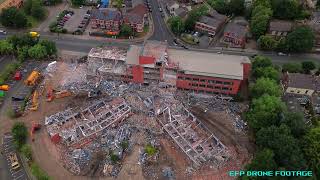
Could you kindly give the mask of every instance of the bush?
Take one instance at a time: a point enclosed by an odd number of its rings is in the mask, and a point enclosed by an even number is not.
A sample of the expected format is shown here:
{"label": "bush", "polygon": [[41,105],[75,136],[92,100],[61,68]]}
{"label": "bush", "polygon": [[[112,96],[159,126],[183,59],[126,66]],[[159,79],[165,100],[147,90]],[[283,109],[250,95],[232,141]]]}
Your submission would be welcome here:
{"label": "bush", "polygon": [[26,144],[22,146],[21,150],[22,154],[27,158],[25,159],[32,160],[32,150],[30,145],[26,145]]}
{"label": "bush", "polygon": [[31,169],[31,173],[35,176],[37,180],[49,180],[50,178],[47,174],[47,173],[42,170],[37,164],[33,163],[32,162]]}
{"label": "bush", "polygon": [[10,79],[9,78],[15,71],[20,65],[19,63],[10,63],[12,64],[8,64],[4,69],[0,75],[0,84],[4,84],[6,80]]}
{"label": "bush", "polygon": [[145,146],[145,152],[150,156],[152,156],[156,154],[157,153],[157,149],[150,144],[149,144]]}
{"label": "bush", "polygon": [[282,65],[282,71],[285,72],[294,73],[298,73],[302,72],[302,68],[301,64],[297,63],[286,63]]}
{"label": "bush", "polygon": [[14,141],[17,146],[18,149],[20,150],[25,143],[28,135],[28,131],[27,128],[24,123],[20,122],[16,122],[13,126],[11,130],[11,133],[12,131]]}
{"label": "bush", "polygon": [[110,154],[110,159],[113,164],[117,163],[120,159],[117,155],[112,152]]}

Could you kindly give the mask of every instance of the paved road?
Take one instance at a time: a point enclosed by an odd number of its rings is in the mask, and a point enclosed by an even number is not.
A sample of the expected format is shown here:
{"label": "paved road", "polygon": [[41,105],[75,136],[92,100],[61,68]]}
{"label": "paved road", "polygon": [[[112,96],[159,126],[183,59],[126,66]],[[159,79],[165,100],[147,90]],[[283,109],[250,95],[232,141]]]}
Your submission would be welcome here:
{"label": "paved road", "polygon": [[3,136],[2,141],[2,145],[3,157],[2,155],[0,159],[1,167],[2,168],[4,169],[0,171],[4,171],[3,172],[1,176],[1,179],[8,180],[12,179],[15,180],[27,180],[28,178],[25,170],[22,165],[21,160],[17,153],[16,153],[17,155],[20,166],[18,169],[14,170],[11,167],[10,161],[9,161],[8,157],[7,157],[10,152],[14,152],[15,153],[16,151],[14,147],[12,135],[9,133],[7,133]]}

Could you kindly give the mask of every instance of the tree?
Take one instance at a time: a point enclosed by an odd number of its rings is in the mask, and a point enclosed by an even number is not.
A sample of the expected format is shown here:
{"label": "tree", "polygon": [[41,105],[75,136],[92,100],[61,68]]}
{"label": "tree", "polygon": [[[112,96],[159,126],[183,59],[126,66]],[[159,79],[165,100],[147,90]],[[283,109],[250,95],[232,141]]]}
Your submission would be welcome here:
{"label": "tree", "polygon": [[35,18],[40,20],[45,18],[45,10],[43,6],[39,0],[33,0],[32,2],[32,6],[30,12],[31,15]]}
{"label": "tree", "polygon": [[33,0],[26,0],[23,5],[24,12],[29,15],[31,15],[31,11],[33,3]]}
{"label": "tree", "polygon": [[157,149],[150,144],[147,144],[145,147],[145,152],[150,156],[152,156],[156,154],[157,153]]}
{"label": "tree", "polygon": [[255,6],[252,12],[252,16],[250,25],[251,31],[254,37],[258,38],[257,39],[262,35],[264,35],[267,30],[268,24],[273,12],[272,12],[271,8],[270,8],[260,5],[256,6]]}
{"label": "tree", "polygon": [[171,16],[168,20],[169,25],[171,30],[173,33],[178,35],[184,31],[184,23],[182,19],[180,18],[182,17],[176,16],[172,17]]}
{"label": "tree", "polygon": [[198,21],[200,17],[208,13],[208,9],[209,10],[207,6],[205,5],[203,5],[190,11],[187,18],[185,22],[185,28],[188,30],[193,30],[195,25],[196,21]]}
{"label": "tree", "polygon": [[208,1],[207,1],[210,6],[218,12],[222,14],[228,14],[229,12],[229,3],[228,5],[227,1],[223,0],[210,0]]}
{"label": "tree", "polygon": [[288,51],[295,52],[304,52],[312,49],[314,42],[315,37],[313,32],[311,28],[310,27],[306,27],[302,26],[304,27],[299,27],[294,30],[293,32],[289,33],[286,40],[286,44]]}
{"label": "tree", "polygon": [[300,11],[299,6],[299,2],[296,0],[272,0],[272,5],[274,13],[274,17],[278,18],[279,19],[293,19],[297,17],[299,15]]}
{"label": "tree", "polygon": [[244,0],[231,0],[229,3],[230,13],[234,14],[235,15],[241,15],[243,14],[245,9],[244,4],[245,4]]}
{"label": "tree", "polygon": [[26,144],[22,146],[21,151],[24,156],[29,160],[32,160],[32,150],[30,145],[26,145]]}
{"label": "tree", "polygon": [[47,48],[39,44],[37,44],[35,45],[28,50],[28,55],[32,58],[37,59],[39,59],[37,60],[42,59],[48,55],[46,49]]}
{"label": "tree", "polygon": [[269,149],[264,149],[260,151],[259,151],[255,154],[254,158],[251,162],[251,163],[246,166],[247,171],[248,170],[254,171],[258,171],[271,170],[269,171],[275,170],[277,169],[277,165],[274,159],[274,157],[275,155],[273,151]]}
{"label": "tree", "polygon": [[85,4],[85,0],[71,0],[72,4],[76,6],[84,5]]}
{"label": "tree", "polygon": [[24,46],[22,47],[18,47],[17,53],[17,57],[20,62],[23,62],[28,56],[28,48],[29,50],[28,46]]}
{"label": "tree", "polygon": [[317,1],[316,6],[317,10],[318,9],[320,8],[320,1]]}
{"label": "tree", "polygon": [[256,143],[259,147],[264,148],[268,148],[274,151],[275,155],[275,160],[278,164],[278,165],[283,167],[287,170],[301,170],[306,168],[306,162],[304,158],[300,147],[296,139],[291,135],[290,130],[286,125],[283,124],[278,127],[274,126],[266,127],[259,130],[256,135]]}
{"label": "tree", "polygon": [[278,125],[281,119],[283,118],[282,115],[285,110],[285,105],[281,100],[280,98],[274,96],[266,95],[266,94],[257,99],[253,99],[251,107],[246,116],[246,117],[251,128],[258,130],[264,127],[267,127],[273,125]]}
{"label": "tree", "polygon": [[46,52],[47,52],[49,56],[54,55],[56,55],[57,51],[56,45],[55,42],[48,40],[42,40],[38,43],[41,45],[45,47],[46,48]]}
{"label": "tree", "polygon": [[307,128],[304,120],[304,116],[302,113],[294,112],[286,112],[284,116],[284,118],[281,122],[281,124],[285,124],[286,125],[290,128],[291,132],[294,137],[299,138],[303,136],[306,132]]}
{"label": "tree", "polygon": [[252,65],[252,69],[255,70],[258,68],[260,68],[271,67],[272,65],[271,59],[263,56],[256,56],[253,60]]}
{"label": "tree", "polygon": [[115,0],[115,4],[116,8],[121,9],[122,8],[123,0]]}
{"label": "tree", "polygon": [[313,71],[316,67],[315,63],[311,61],[306,61],[302,62],[302,68],[305,73],[309,74],[312,69]]}
{"label": "tree", "polygon": [[265,50],[273,50],[277,47],[278,43],[273,37],[267,35],[264,35],[260,36],[260,37],[257,42],[260,49]]}
{"label": "tree", "polygon": [[8,54],[12,54],[14,51],[14,49],[13,45],[6,40],[0,40],[0,53],[1,55]]}
{"label": "tree", "polygon": [[251,95],[253,98],[257,98],[265,94],[272,96],[280,97],[281,95],[281,88],[276,82],[276,81],[266,78],[259,78],[254,85],[250,86],[251,94]]}
{"label": "tree", "polygon": [[127,37],[132,36],[133,32],[131,26],[126,24],[123,24],[121,27],[121,35],[126,36]]}
{"label": "tree", "polygon": [[23,28],[27,26],[27,18],[25,14],[21,11],[14,7],[9,7],[11,8],[3,9],[1,12],[0,17],[0,21],[2,25],[6,27],[19,28]]}
{"label": "tree", "polygon": [[294,73],[298,73],[302,72],[302,67],[300,63],[286,63],[282,65],[282,71],[285,72]]}
{"label": "tree", "polygon": [[25,143],[27,138],[28,132],[27,128],[24,123],[20,122],[15,122],[11,130],[13,137],[14,141],[18,148],[19,150]]}
{"label": "tree", "polygon": [[255,72],[254,76],[256,79],[264,77],[264,78],[268,78],[274,80],[278,82],[280,78],[280,74],[278,70],[277,70],[273,67],[267,67],[265,68],[257,68]]}
{"label": "tree", "polygon": [[319,179],[320,175],[320,127],[318,127],[311,129],[304,137],[302,143],[303,141],[303,150],[307,160],[308,160],[309,166],[314,170],[312,171],[317,173],[317,175],[316,175]]}
{"label": "tree", "polygon": [[8,42],[9,42],[13,45],[14,49],[17,49],[18,47],[29,46],[33,46],[38,43],[38,40],[33,38],[28,34],[24,34],[22,35],[18,35],[20,36],[16,35],[10,36],[7,38]]}

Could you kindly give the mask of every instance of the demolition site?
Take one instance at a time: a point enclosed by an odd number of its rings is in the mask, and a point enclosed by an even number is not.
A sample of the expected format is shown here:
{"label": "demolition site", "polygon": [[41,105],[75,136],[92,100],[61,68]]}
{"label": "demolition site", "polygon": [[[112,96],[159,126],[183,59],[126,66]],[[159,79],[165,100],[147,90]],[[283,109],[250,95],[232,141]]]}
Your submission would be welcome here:
{"label": "demolition site", "polygon": [[[54,61],[40,71],[42,79],[34,89],[38,96],[31,96],[22,116],[32,119],[38,118],[39,123],[44,125],[43,131],[35,136],[34,146],[49,149],[48,157],[56,159],[56,163],[76,176],[107,177],[122,179],[154,179],[211,178],[228,179],[226,171],[233,170],[241,170],[243,166],[252,157],[252,149],[247,136],[246,124],[241,117],[242,112],[249,107],[245,104],[233,101],[235,96],[242,88],[247,86],[250,69],[250,62],[248,57],[187,51],[179,49],[170,49],[165,42],[147,41],[142,46],[132,45],[128,48],[112,47],[112,46],[92,48],[88,56],[71,60]],[[42,139],[49,139],[45,144]]]}

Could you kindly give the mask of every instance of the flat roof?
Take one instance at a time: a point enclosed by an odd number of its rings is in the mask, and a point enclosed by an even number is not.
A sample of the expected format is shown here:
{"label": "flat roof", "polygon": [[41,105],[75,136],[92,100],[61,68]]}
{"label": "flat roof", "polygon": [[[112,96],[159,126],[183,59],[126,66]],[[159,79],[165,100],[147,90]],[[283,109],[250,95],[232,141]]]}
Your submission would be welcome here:
{"label": "flat roof", "polygon": [[141,52],[141,56],[153,57],[157,60],[161,58],[165,54],[167,47],[167,43],[165,42],[157,41],[147,40],[143,47],[143,51]]}
{"label": "flat roof", "polygon": [[132,65],[138,65],[139,63],[139,58],[142,48],[141,46],[133,45],[131,45],[128,50],[127,53],[126,59],[126,63]]}
{"label": "flat roof", "polygon": [[243,67],[242,63],[251,63],[248,57],[244,56],[228,55],[212,53],[195,51],[185,50],[172,49],[168,49],[168,56],[170,61],[179,65],[180,68],[185,71],[185,74],[192,74],[197,75],[217,77],[230,79],[234,79],[243,80]]}

